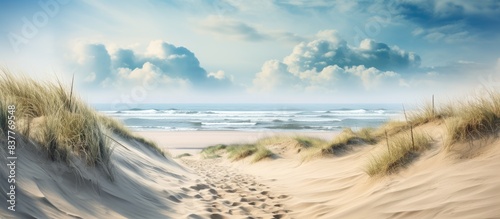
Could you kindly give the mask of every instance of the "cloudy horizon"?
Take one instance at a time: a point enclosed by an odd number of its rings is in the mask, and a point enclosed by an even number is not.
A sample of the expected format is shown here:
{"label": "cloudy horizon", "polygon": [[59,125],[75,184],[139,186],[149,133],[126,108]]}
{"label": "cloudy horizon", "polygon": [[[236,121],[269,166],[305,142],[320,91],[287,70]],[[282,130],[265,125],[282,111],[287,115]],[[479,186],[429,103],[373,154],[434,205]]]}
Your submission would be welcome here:
{"label": "cloudy horizon", "polygon": [[419,101],[433,94],[450,99],[481,88],[496,89],[500,88],[500,53],[496,48],[500,48],[500,1],[407,0],[355,1],[300,1],[294,0],[252,1],[222,0],[200,1],[159,0],[122,2],[116,1],[102,2],[98,1],[48,0],[35,1],[0,2],[0,64],[15,72],[23,72],[37,78],[46,79],[60,78],[69,83],[74,73],[80,96],[93,103],[121,102],[154,103],[350,103],[396,103]]}

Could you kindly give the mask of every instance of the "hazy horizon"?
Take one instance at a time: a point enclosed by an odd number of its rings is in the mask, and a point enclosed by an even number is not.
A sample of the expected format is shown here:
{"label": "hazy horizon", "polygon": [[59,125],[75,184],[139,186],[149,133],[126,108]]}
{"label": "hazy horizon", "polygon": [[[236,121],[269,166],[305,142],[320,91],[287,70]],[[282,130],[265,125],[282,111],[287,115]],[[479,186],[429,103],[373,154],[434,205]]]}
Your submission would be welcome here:
{"label": "hazy horizon", "polygon": [[412,104],[427,100],[434,94],[441,100],[453,99],[483,89],[498,89],[500,85],[500,52],[492,48],[500,48],[500,1],[407,0],[399,1],[306,1],[284,0],[250,2],[230,0],[199,1],[157,0],[125,2],[107,1],[40,0],[36,1],[0,2],[0,65],[15,73],[22,72],[38,79],[53,81],[57,78],[69,86],[75,74],[75,88],[81,98],[91,103],[288,103],[397,103]]}

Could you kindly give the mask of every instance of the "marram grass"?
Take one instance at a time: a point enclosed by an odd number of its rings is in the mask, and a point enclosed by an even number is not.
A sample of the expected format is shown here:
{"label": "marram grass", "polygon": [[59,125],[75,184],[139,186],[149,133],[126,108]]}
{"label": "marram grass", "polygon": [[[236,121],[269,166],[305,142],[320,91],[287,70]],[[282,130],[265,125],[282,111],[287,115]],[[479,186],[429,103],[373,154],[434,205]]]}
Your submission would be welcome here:
{"label": "marram grass", "polygon": [[398,170],[398,169],[407,165],[415,158],[421,153],[428,149],[431,146],[432,140],[428,135],[420,133],[415,133],[413,136],[414,146],[412,140],[412,136],[408,133],[402,133],[392,137],[389,141],[389,145],[387,150],[383,150],[380,154],[374,156],[370,161],[365,168],[366,173],[371,176],[380,175],[384,175],[389,174]]}
{"label": "marram grass", "polygon": [[59,83],[40,82],[24,76],[15,76],[6,70],[0,69],[0,126],[3,134],[6,130],[7,105],[13,105],[17,108],[15,113],[17,126],[17,132],[38,143],[51,160],[57,160],[65,162],[69,161],[70,156],[75,156],[83,158],[89,166],[100,165],[108,167],[112,149],[108,132],[114,132],[119,135],[133,139],[152,147],[161,152],[155,144],[134,135],[113,119],[100,115],[77,97],[70,91]]}
{"label": "marram grass", "polygon": [[260,140],[257,144],[241,144],[225,145],[221,144],[207,147],[201,151],[202,156],[207,159],[216,158],[220,157],[221,154],[226,153],[228,158],[234,161],[241,160],[251,156],[251,162],[253,163],[258,162],[266,158],[272,158],[275,154],[265,146],[267,142],[268,143],[275,142],[269,138],[265,138]]}

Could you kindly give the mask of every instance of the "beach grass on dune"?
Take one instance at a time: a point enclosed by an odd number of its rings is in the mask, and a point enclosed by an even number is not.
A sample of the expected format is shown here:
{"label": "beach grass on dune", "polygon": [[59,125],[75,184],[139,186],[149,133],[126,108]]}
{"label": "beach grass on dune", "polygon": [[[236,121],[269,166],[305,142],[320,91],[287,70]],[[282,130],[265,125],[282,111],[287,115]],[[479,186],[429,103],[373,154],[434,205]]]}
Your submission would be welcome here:
{"label": "beach grass on dune", "polygon": [[193,156],[189,153],[183,153],[181,154],[176,156],[175,158],[180,159],[178,158]]}
{"label": "beach grass on dune", "polygon": [[244,144],[242,145],[232,145],[226,148],[226,150],[228,153],[228,157],[233,160],[240,160],[254,154],[257,150],[257,148],[255,145],[251,144]]}
{"label": "beach grass on dune", "polygon": [[259,146],[258,145],[257,150],[254,154],[252,161],[253,162],[257,162],[262,160],[266,158],[273,158],[271,157],[275,154],[272,151],[263,146]]}
{"label": "beach grass on dune", "polygon": [[[41,82],[22,76],[16,76],[5,70],[1,70],[0,75],[0,115],[0,120],[2,131],[6,131],[6,109],[9,104],[16,107],[16,131],[39,144],[51,160],[68,162],[71,155],[81,157],[90,165],[101,165],[109,168],[109,159],[112,152],[108,131],[118,132],[115,123],[112,119],[100,115],[73,94],[72,88],[66,88],[60,83]],[[138,137],[129,135],[131,139],[141,139]],[[125,129],[120,127],[122,133],[126,133]]]}
{"label": "beach grass on dune", "polygon": [[227,145],[221,144],[207,147],[201,151],[202,156],[208,159],[221,157],[222,153],[227,153],[227,157],[232,160],[235,161],[241,160],[248,157],[252,157],[251,162],[253,163],[258,162],[266,158],[271,158],[274,154],[272,151],[265,147],[262,141],[258,144],[237,144]]}
{"label": "beach grass on dune", "polygon": [[204,148],[201,152],[201,153],[203,156],[203,157],[208,159],[220,157],[220,156],[218,153],[219,151],[224,150],[227,148],[227,145],[221,144],[217,145],[211,146]]}
{"label": "beach grass on dune", "polygon": [[17,130],[27,136],[32,137],[44,148],[52,160],[58,160],[67,161],[68,155],[72,153],[81,156],[86,160],[88,164],[94,165],[100,163],[106,163],[110,152],[110,148],[106,143],[103,129],[99,124],[96,116],[89,107],[71,94],[59,84],[55,84],[39,82],[29,78],[23,77],[15,77],[10,73],[3,71],[0,80],[0,93],[2,101],[5,104],[16,106],[16,116]]}
{"label": "beach grass on dune", "polygon": [[370,161],[365,168],[365,172],[370,176],[390,174],[398,169],[407,165],[415,158],[421,153],[430,148],[432,140],[428,135],[420,133],[415,133],[413,136],[414,146],[412,140],[412,136],[407,133],[403,133],[392,137],[389,142],[388,149],[379,154],[374,156]]}
{"label": "beach grass on dune", "polygon": [[487,91],[481,95],[477,95],[465,98],[461,101],[456,101],[452,103],[446,104],[442,107],[434,109],[426,107],[411,118],[410,122],[415,125],[421,124],[438,119],[442,119],[446,121],[446,125],[448,129],[448,146],[456,142],[480,138],[493,134],[497,134],[500,128],[500,93],[497,91]]}
{"label": "beach grass on dune", "polygon": [[374,134],[374,128],[364,128],[356,132],[349,128],[345,128],[341,133],[336,136],[329,142],[316,142],[311,149],[304,157],[305,161],[313,157],[317,157],[327,155],[339,155],[349,150],[350,146],[354,145],[373,144],[377,142],[377,138]]}
{"label": "beach grass on dune", "polygon": [[134,140],[140,143],[150,147],[158,152],[163,156],[170,156],[170,154],[159,147],[156,142],[152,141],[141,136],[137,135],[133,133],[127,128],[125,126],[123,123],[115,119],[101,115],[99,118],[106,128],[110,130],[114,133],[122,137],[130,140]]}
{"label": "beach grass on dune", "polygon": [[308,148],[317,147],[326,144],[326,141],[322,139],[313,137],[305,136],[296,136],[292,138],[298,143],[296,145],[301,148]]}
{"label": "beach grass on dune", "polygon": [[494,135],[496,138],[500,129],[500,94],[496,93],[489,93],[489,94],[469,101],[465,103],[446,121],[448,136],[446,147],[449,150],[453,149],[453,144],[460,141],[467,141]]}

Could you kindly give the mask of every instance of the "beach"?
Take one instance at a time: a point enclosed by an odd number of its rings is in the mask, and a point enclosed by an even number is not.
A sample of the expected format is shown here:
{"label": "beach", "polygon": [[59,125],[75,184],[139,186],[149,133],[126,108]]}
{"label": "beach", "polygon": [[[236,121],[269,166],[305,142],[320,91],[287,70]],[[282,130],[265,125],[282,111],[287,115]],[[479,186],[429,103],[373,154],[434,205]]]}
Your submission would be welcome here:
{"label": "beach", "polygon": [[[87,105],[59,86],[41,85],[33,79],[19,79],[7,74],[0,82],[0,146],[0,162],[8,167],[0,169],[0,186],[5,203],[0,210],[0,218],[185,218],[189,219],[278,218],[497,218],[500,214],[500,142],[499,138],[500,94],[496,93],[475,97],[476,102],[463,102],[439,108],[429,107],[414,112],[405,120],[386,120],[393,114],[384,109],[353,109],[323,110],[312,109],[274,110],[205,110],[178,114],[159,109],[150,110],[134,109],[132,113],[112,112],[121,115],[114,118]],[[326,130],[329,122],[356,121],[356,125]],[[267,127],[265,121],[288,124],[300,128],[276,129]],[[179,130],[175,124],[192,124],[198,126],[198,130]],[[138,129],[136,121],[152,123],[154,127],[144,124]],[[46,99],[34,109],[32,102]],[[9,104],[11,99],[17,100],[16,104]]]}
{"label": "beach", "polygon": [[[500,178],[493,168],[500,166],[499,141],[490,142],[486,153],[475,158],[459,162],[438,147],[431,149],[412,164],[412,168],[406,169],[388,177],[370,177],[363,169],[365,165],[381,148],[368,146],[355,147],[344,155],[333,158],[323,158],[304,161],[302,155],[294,150],[294,145],[288,142],[268,147],[278,156],[255,163],[248,159],[232,161],[222,157],[211,159],[206,159],[195,151],[181,151],[193,154],[176,160],[194,172],[198,177],[195,191],[187,192],[194,197],[198,197],[205,207],[199,210],[211,218],[238,218],[244,215],[250,215],[257,218],[415,218],[435,217],[440,218],[484,218],[500,215],[498,208],[500,193]],[[226,144],[237,143],[250,143],[264,137],[273,137],[275,133],[265,135],[257,133],[239,132],[191,132],[169,133],[160,138],[163,133],[142,132],[142,134],[162,141],[172,141],[172,145],[183,145],[187,148],[191,148],[190,144],[211,145],[217,142]],[[438,146],[446,136],[444,124],[432,124],[419,129],[428,131]],[[332,139],[329,133],[286,133],[287,136],[305,136]],[[179,147],[171,147],[172,153]]]}

